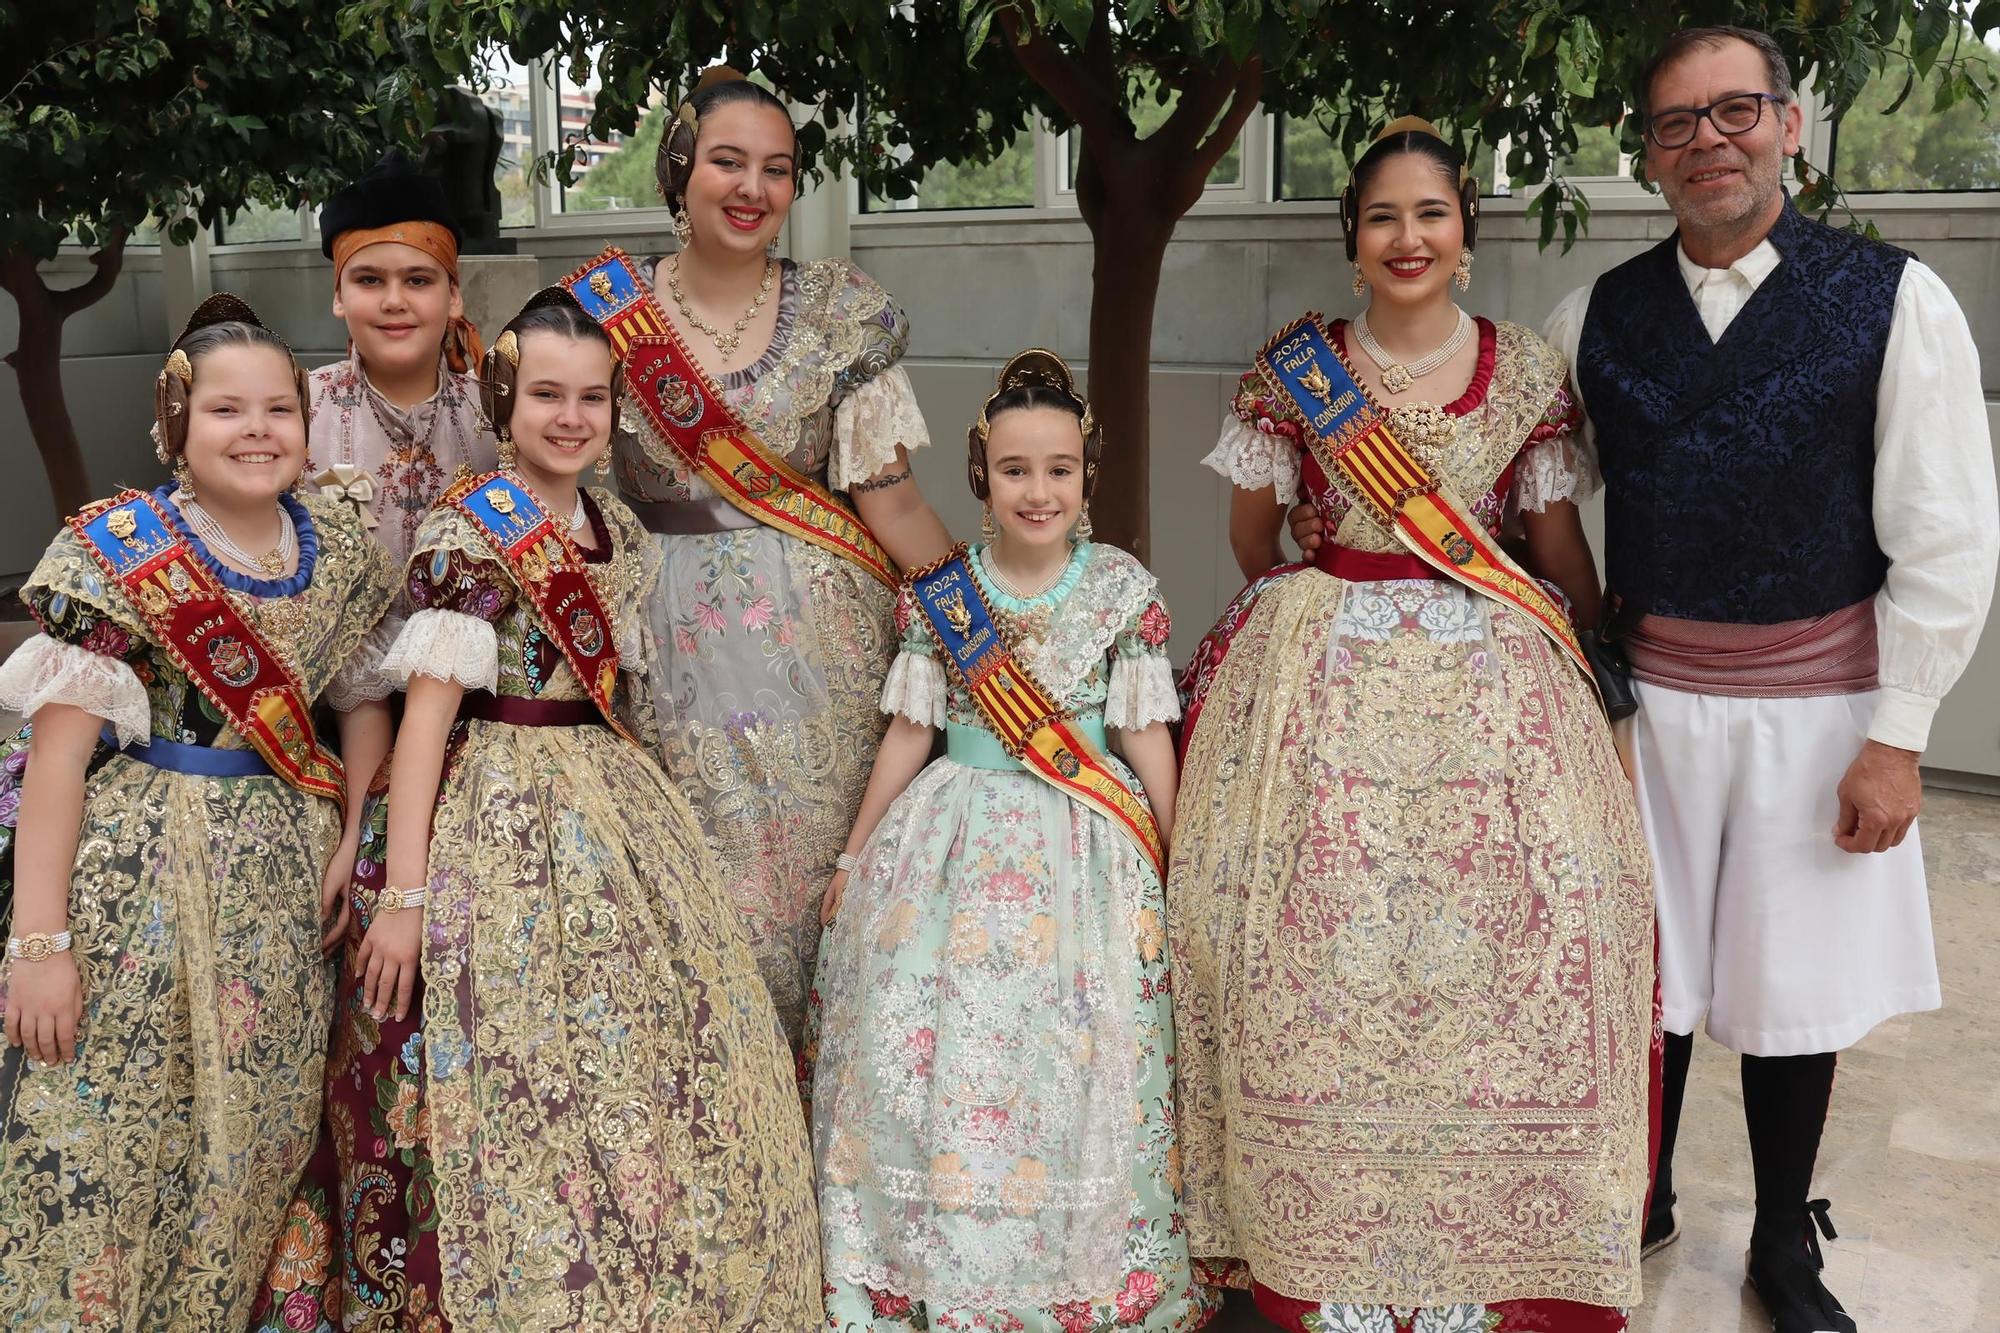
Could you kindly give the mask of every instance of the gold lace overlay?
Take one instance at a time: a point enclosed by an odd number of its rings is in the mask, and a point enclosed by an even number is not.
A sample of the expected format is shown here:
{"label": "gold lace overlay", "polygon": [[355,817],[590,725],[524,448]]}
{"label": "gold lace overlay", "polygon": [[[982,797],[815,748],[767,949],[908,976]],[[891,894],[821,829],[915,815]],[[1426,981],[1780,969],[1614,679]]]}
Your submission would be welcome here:
{"label": "gold lace overlay", "polygon": [[[204,1330],[243,1327],[318,1128],[327,1034],[333,1014],[333,973],[319,952],[318,887],[341,830],[334,803],[302,794],[274,776],[212,778],[169,772],[114,754],[89,778],[67,916],[87,1004],[74,1064],[31,1067],[18,1047],[0,1051],[0,1322],[9,1327]],[[286,602],[297,611],[289,635],[306,694],[316,697],[390,604],[394,580],[389,561],[344,511],[308,498],[321,546],[311,586]],[[67,531],[31,575],[30,583],[82,601],[139,639],[145,627]],[[180,691],[155,689],[155,733],[171,729],[161,711]],[[217,748],[245,748],[243,737],[225,727]],[[172,671],[165,653],[154,652],[148,670]]]}
{"label": "gold lace overlay", "polygon": [[[810,1151],[788,1051],[741,925],[690,809],[649,754],[602,727],[512,727],[473,720],[441,790],[430,847],[432,886],[424,961],[424,1035],[445,1305],[459,1328],[812,1329],[823,1318]],[[625,505],[597,493],[618,554],[591,574],[619,639],[641,613],[655,547]],[[496,622],[502,694],[528,695],[522,644],[531,627],[518,603]],[[479,551],[467,518],[435,514],[418,541],[427,550]],[[582,699],[585,692],[564,663],[541,682],[537,698]]]}
{"label": "gold lace overlay", "polygon": [[[1246,1260],[1259,1283],[1301,1299],[1410,1307],[1545,1298],[1627,1307],[1639,1299],[1638,1236],[1646,1176],[1646,1097],[1652,1009],[1652,884],[1634,802],[1589,687],[1522,614],[1444,582],[1346,584],[1312,569],[1272,584],[1257,602],[1214,679],[1187,755],[1169,884],[1179,1056],[1177,1085],[1191,1252],[1198,1261]],[[1490,402],[1459,420],[1443,468],[1462,495],[1490,488],[1561,384],[1561,362],[1538,338],[1503,325]]]}

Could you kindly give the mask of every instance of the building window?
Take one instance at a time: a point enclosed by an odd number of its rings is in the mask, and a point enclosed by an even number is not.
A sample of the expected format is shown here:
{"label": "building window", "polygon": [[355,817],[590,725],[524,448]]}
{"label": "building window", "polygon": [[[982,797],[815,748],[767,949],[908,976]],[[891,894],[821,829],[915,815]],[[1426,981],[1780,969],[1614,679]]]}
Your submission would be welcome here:
{"label": "building window", "polygon": [[[2000,115],[1989,120],[1973,100],[1964,98],[1944,111],[1935,110],[1938,88],[1946,75],[1943,58],[1929,79],[1920,79],[1903,95],[1907,71],[1895,70],[1871,77],[1850,109],[1833,127],[1832,173],[1843,189],[1854,193],[2000,190]],[[1949,56],[1956,39],[1958,56],[1974,68],[1968,72],[1991,87],[2000,74],[2000,51],[1982,43],[1969,24],[1961,24],[1959,32],[1945,42],[1943,55]],[[1911,36],[1905,27],[1900,40],[1907,47]]]}
{"label": "building window", "polygon": [[925,172],[912,195],[902,199],[889,198],[864,189],[860,204],[866,213],[1030,207],[1035,204],[1035,131],[1023,129],[992,161],[980,164],[938,163]]}
{"label": "building window", "polygon": [[[1320,115],[1308,118],[1279,115],[1275,117],[1277,141],[1272,157],[1275,176],[1273,198],[1283,201],[1333,200],[1339,198],[1347,184],[1352,165]],[[1504,195],[1509,192],[1507,179],[1499,172],[1495,150],[1480,146],[1474,149],[1472,166],[1479,179],[1482,195]]]}
{"label": "building window", "polygon": [[501,195],[502,227],[532,227],[538,222],[530,170],[537,153],[531,107],[530,72],[497,55],[488,68],[488,87],[478,95],[499,117],[502,142],[494,170],[494,182]]}
{"label": "building window", "polygon": [[219,221],[214,230],[215,244],[222,245],[280,242],[300,243],[305,237],[306,224],[303,212],[298,208],[274,206],[252,201]]}
{"label": "building window", "polygon": [[653,88],[637,128],[629,134],[613,131],[601,138],[592,136],[590,127],[601,82],[594,62],[583,83],[572,82],[573,69],[564,65],[555,79],[553,148],[576,147],[578,151],[568,185],[552,177],[555,209],[566,214],[663,208],[657,184],[656,157],[671,109],[662,90]]}

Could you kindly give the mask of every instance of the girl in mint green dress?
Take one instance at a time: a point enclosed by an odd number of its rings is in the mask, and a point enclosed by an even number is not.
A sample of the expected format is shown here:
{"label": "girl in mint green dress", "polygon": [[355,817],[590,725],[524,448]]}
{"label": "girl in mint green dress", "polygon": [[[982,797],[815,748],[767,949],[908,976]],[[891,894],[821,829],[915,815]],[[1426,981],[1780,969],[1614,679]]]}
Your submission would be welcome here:
{"label": "girl in mint green dress", "polygon": [[[902,647],[883,688],[882,708],[894,718],[851,849],[867,836],[822,945],[808,1036],[829,1329],[844,1333],[956,1328],[1088,1333],[1117,1328],[1173,1333],[1206,1323],[1211,1299],[1192,1283],[1180,1210],[1180,1159],[1174,1136],[1169,968],[1161,881],[1129,835],[1007,755],[958,681],[948,679],[928,622],[906,589],[896,612]],[[1134,766],[1155,786],[1173,779],[1164,725],[1180,713],[1165,650],[1170,625],[1153,577],[1124,550],[1082,541],[1046,555],[1052,581],[1038,596],[1014,596],[991,544],[973,548],[968,561],[1014,657],[1110,756],[1113,770],[1143,797]],[[949,749],[908,781],[940,726]],[[1015,532],[994,478],[1002,550]],[[996,455],[1012,415],[990,404]],[[1077,499],[1051,536],[1058,542],[1082,506]],[[868,833],[870,814],[907,781]],[[1079,402],[1066,430],[1074,452]]]}

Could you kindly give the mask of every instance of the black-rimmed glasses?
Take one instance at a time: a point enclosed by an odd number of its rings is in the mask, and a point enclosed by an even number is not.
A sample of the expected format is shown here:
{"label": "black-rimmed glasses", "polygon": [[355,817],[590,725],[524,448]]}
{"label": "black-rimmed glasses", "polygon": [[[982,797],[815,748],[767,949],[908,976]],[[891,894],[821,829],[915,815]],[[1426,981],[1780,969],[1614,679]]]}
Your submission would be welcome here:
{"label": "black-rimmed glasses", "polygon": [[1694,140],[1701,120],[1707,119],[1721,135],[1733,138],[1755,129],[1761,121],[1763,107],[1766,102],[1783,105],[1787,99],[1768,93],[1744,93],[1733,95],[1703,107],[1666,111],[1651,117],[1647,125],[1647,136],[1660,148],[1668,150],[1683,148]]}

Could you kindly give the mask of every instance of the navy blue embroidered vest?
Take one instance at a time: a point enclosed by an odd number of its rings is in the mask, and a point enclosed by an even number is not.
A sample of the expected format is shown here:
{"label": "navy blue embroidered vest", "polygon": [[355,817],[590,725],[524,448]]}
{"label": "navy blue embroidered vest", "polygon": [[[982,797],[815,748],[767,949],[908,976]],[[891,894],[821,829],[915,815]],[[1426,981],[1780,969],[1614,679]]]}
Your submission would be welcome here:
{"label": "navy blue embroidered vest", "polygon": [[1875,542],[1871,509],[1876,399],[1890,325],[1907,252],[1807,220],[1788,201],[1768,238],[1783,258],[1716,342],[1711,342],[1677,263],[1678,235],[1597,279],[1581,334],[1575,372],[1596,437],[1605,484],[1608,588],[1655,615],[1729,623],[1768,624],[1817,616],[1867,599],[1881,587],[1889,563]]}

